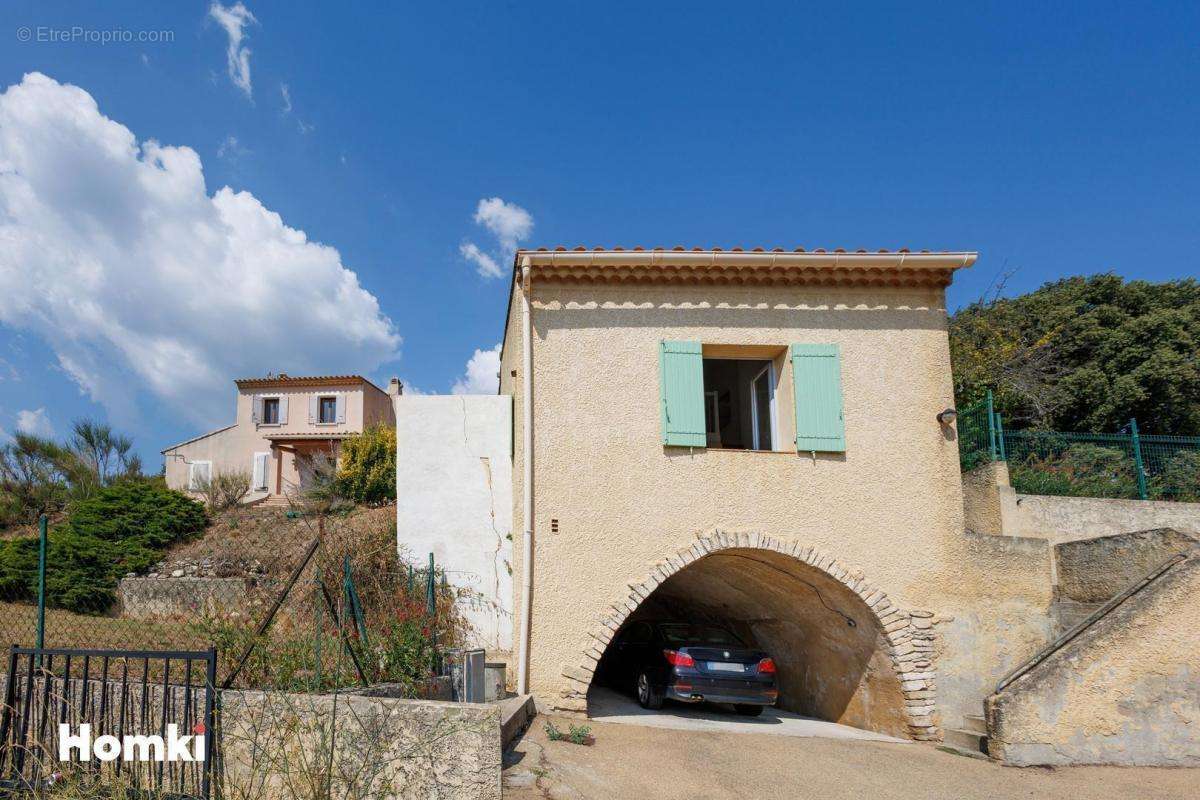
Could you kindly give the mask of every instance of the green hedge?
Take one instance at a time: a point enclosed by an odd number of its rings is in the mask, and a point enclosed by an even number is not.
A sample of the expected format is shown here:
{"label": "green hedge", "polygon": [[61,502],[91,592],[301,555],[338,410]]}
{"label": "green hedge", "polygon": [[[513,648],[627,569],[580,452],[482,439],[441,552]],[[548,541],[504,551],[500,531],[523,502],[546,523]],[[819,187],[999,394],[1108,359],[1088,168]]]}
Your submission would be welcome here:
{"label": "green hedge", "polygon": [[[114,603],[117,581],[127,572],[143,572],[159,560],[167,547],[198,533],[209,523],[203,505],[152,481],[130,480],[103,489],[72,507],[66,524],[51,530],[48,540],[47,565],[47,605],[80,613],[104,613]],[[37,589],[37,538],[25,538],[0,542],[0,600],[35,602]]]}

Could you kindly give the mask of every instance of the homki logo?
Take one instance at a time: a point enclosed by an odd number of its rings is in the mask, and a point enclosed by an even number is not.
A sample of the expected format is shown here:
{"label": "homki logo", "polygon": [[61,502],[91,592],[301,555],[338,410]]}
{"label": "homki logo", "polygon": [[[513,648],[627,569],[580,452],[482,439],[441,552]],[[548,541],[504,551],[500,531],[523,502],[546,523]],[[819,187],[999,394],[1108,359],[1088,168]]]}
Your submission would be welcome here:
{"label": "homki logo", "polygon": [[80,724],[78,734],[72,734],[69,724],[59,724],[59,761],[71,761],[73,752],[81,760],[89,760],[93,757],[101,761],[153,761],[192,762],[205,760],[205,730],[203,725],[197,725],[192,735],[179,736],[177,724],[166,725],[166,738],[159,735],[126,735],[121,738],[111,735],[102,735],[92,739],[91,724]]}

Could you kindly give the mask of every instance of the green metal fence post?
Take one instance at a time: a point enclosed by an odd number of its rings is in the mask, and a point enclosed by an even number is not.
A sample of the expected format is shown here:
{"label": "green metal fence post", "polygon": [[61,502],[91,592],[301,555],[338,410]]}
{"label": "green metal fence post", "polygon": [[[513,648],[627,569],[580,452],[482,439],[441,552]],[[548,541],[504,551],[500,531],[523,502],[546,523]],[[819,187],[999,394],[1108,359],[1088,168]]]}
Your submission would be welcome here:
{"label": "green metal fence post", "polygon": [[46,597],[46,560],[47,556],[48,516],[44,514],[39,517],[39,553],[38,586],[36,645],[41,650],[45,645],[45,619]]}
{"label": "green metal fence post", "polygon": [[1133,454],[1137,472],[1138,488],[1140,497],[1143,501],[1148,499],[1147,483],[1141,449],[1141,445],[1137,423],[1135,418],[1131,418],[1130,423],[1130,428]]}
{"label": "green metal fence post", "polygon": [[1007,461],[1007,456],[1004,438],[1004,432],[1002,422],[1001,413],[995,412],[995,422],[996,436],[998,444],[999,458],[1000,461]]}
{"label": "green metal fence post", "polygon": [[995,415],[993,394],[991,390],[988,390],[986,399],[987,405],[987,412],[986,416],[988,429],[989,460],[993,462],[997,460],[997,443],[995,425]]}

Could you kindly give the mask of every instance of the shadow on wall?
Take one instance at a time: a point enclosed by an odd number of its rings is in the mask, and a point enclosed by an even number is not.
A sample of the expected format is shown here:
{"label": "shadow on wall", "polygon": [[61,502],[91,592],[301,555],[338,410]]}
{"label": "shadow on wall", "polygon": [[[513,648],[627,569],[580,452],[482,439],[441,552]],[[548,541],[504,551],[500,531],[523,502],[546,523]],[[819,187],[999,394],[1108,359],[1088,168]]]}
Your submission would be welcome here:
{"label": "shadow on wall", "polygon": [[[631,616],[629,621],[649,618],[712,622],[728,627],[748,643],[769,652],[777,662],[781,708],[807,716],[907,738],[909,734],[901,685],[875,616],[861,599],[840,583],[811,566],[783,554],[756,549],[733,549],[710,554],[667,579]],[[605,663],[602,659],[599,673],[603,675]]]}

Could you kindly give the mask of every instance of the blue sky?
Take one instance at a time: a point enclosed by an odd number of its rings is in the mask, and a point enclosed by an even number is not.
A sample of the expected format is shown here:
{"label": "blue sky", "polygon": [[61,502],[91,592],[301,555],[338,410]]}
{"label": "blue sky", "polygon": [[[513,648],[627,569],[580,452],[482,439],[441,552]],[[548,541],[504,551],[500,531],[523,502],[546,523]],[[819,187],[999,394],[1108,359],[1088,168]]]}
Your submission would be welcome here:
{"label": "blue sky", "polygon": [[[472,243],[507,269],[506,249],[522,245],[901,247],[979,250],[982,258],[949,290],[952,308],[978,297],[1002,269],[1017,268],[1007,291],[1020,292],[1061,276],[1112,270],[1128,277],[1161,280],[1197,275],[1191,254],[1200,251],[1200,65],[1199,6],[1090,4],[1085,12],[1039,4],[759,4],[426,4],[382,10],[360,3],[338,8],[248,0],[229,29],[205,2],[92,4],[8,3],[0,15],[1,87],[15,87],[32,71],[54,82],[8,94],[8,139],[0,133],[0,187],[5,235],[21,237],[20,258],[0,254],[0,387],[0,429],[64,430],[77,415],[106,417],[132,433],[150,465],[160,448],[232,417],[231,370],[274,371],[361,371],[381,382],[394,373],[424,391],[445,392],[462,379],[473,354],[499,342],[507,281],[483,276],[461,250]],[[318,329],[308,341],[287,342],[288,309],[248,311],[233,307],[209,318],[192,306],[206,284],[181,294],[163,276],[208,270],[206,238],[187,240],[217,215],[239,214],[245,230],[213,246],[226,282],[275,258],[264,274],[286,279],[293,257],[306,260],[312,293],[290,298],[319,312],[353,305],[347,330]],[[146,233],[165,188],[126,198],[121,182],[149,168],[141,150],[124,166],[105,162],[106,119],[145,141],[194,151],[200,163],[166,168],[180,237]],[[171,42],[48,42],[49,30],[171,31]],[[41,174],[30,191],[62,208],[12,211],[24,178],[11,165]],[[126,263],[106,224],[136,226],[140,255]],[[293,242],[280,230],[261,232],[269,213],[337,254]],[[181,388],[154,382],[145,361],[197,376]],[[94,98],[88,148],[75,141],[86,99],[67,84]],[[89,219],[88,235],[62,242],[63,220]],[[502,198],[483,222],[474,221],[481,199]],[[169,258],[150,251],[157,240],[179,247]],[[202,169],[204,190],[187,184]]]}

